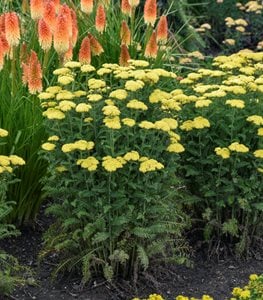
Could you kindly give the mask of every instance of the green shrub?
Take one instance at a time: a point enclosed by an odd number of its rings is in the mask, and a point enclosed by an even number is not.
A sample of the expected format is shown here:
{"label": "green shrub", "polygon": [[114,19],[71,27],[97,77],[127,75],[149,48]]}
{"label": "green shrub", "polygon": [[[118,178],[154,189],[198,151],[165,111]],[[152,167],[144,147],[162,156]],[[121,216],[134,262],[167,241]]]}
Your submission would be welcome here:
{"label": "green shrub", "polygon": [[193,199],[193,218],[202,218],[204,222],[204,235],[206,240],[216,243],[224,237],[229,237],[236,245],[237,254],[244,253],[262,232],[262,194],[263,190],[262,179],[262,149],[263,145],[262,130],[263,121],[262,80],[262,53],[242,52],[234,55],[216,57],[213,62],[214,68],[200,69],[187,75],[180,83],[174,99],[181,105],[181,109],[178,113],[181,142],[185,147],[180,166],[183,177],[187,179],[189,191],[198,198]]}
{"label": "green shrub", "polygon": [[170,142],[178,123],[165,108],[159,104],[160,97],[167,97],[170,93],[159,91],[160,87],[170,89],[170,83],[176,75],[161,69],[149,69],[147,61],[132,61],[129,67],[121,67],[115,64],[105,64],[98,70],[89,65],[81,65],[77,62],[70,62],[54,72],[58,77],[59,86],[52,86],[39,95],[44,111],[46,129],[50,135],[48,141],[42,145],[43,155],[49,163],[49,172],[45,182],[45,192],[55,201],[47,211],[56,217],[55,222],[45,236],[44,255],[51,251],[59,254],[60,262],[56,271],[66,269],[82,268],[84,282],[89,279],[91,273],[103,271],[105,276],[109,281],[115,275],[136,275],[141,268],[146,269],[155,255],[160,253],[160,258],[165,260],[170,259],[181,263],[186,261],[185,253],[187,248],[181,234],[187,223],[187,219],[181,210],[179,188],[181,183],[176,176],[177,164],[180,158],[178,153],[184,150],[180,143]]}

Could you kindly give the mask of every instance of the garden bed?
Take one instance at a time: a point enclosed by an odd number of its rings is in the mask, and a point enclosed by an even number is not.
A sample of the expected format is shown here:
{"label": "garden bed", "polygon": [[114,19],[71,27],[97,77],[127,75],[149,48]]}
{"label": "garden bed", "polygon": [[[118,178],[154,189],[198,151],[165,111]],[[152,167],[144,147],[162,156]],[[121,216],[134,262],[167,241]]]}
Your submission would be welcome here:
{"label": "garden bed", "polygon": [[192,255],[193,268],[170,264],[165,265],[151,266],[146,273],[140,275],[136,289],[129,282],[122,280],[114,280],[112,284],[101,278],[92,279],[84,288],[80,286],[81,278],[73,274],[53,282],[51,280],[51,275],[54,264],[55,257],[50,257],[46,259],[38,266],[37,257],[41,247],[43,233],[51,222],[42,212],[33,227],[24,227],[21,236],[2,242],[4,250],[11,254],[15,255],[21,263],[32,268],[35,273],[34,277],[36,281],[36,285],[30,285],[17,289],[10,297],[0,298],[7,300],[28,300],[33,299],[42,300],[57,299],[104,300],[131,299],[135,296],[143,297],[152,293],[158,293],[162,295],[167,299],[173,299],[179,294],[191,296],[200,297],[204,294],[209,294],[216,300],[230,299],[232,289],[237,286],[243,286],[247,283],[249,275],[253,273],[261,274],[263,271],[263,252],[261,248],[254,252],[254,257],[247,260],[238,260],[228,255],[227,257],[219,259],[212,257],[210,261],[205,259],[206,255],[196,248]]}

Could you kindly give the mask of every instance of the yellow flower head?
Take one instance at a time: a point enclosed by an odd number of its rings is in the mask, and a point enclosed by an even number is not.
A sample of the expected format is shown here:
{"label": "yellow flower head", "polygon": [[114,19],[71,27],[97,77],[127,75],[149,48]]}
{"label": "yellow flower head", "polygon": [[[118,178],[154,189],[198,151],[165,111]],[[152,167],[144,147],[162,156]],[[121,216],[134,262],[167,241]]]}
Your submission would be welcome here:
{"label": "yellow flower head", "polygon": [[4,129],[0,128],[0,137],[4,137],[8,136],[8,131]]}
{"label": "yellow flower head", "polygon": [[12,165],[25,165],[25,163],[24,159],[23,159],[20,157],[16,155],[11,155],[10,154],[9,159]]}
{"label": "yellow flower head", "polygon": [[128,80],[125,84],[125,89],[129,91],[136,91],[143,88],[144,86],[144,82],[140,80]]}
{"label": "yellow flower head", "polygon": [[148,159],[142,162],[141,163],[139,169],[140,172],[144,173],[153,171],[163,169],[164,167],[165,166],[156,160],[154,159]]}
{"label": "yellow flower head", "polygon": [[130,100],[127,104],[126,106],[131,109],[142,110],[146,110],[148,109],[147,104],[146,106],[143,102],[136,99],[132,99],[134,100]]}
{"label": "yellow flower head", "polygon": [[123,158],[127,161],[138,161],[140,158],[140,156],[138,152],[133,150],[134,151],[127,152],[124,156]]}
{"label": "yellow flower head", "polygon": [[91,157],[88,157],[84,159],[80,159],[77,161],[77,165],[79,165],[83,168],[88,170],[89,171],[95,171],[97,169],[99,162],[95,157],[89,156]]}
{"label": "yellow flower head", "polygon": [[61,111],[57,109],[53,108],[48,108],[44,113],[43,111],[43,116],[47,117],[49,119],[55,119],[60,120],[65,118],[65,114]]}
{"label": "yellow flower head", "polygon": [[185,151],[185,149],[183,145],[177,142],[171,144],[167,147],[167,151],[170,152],[176,153],[180,153]]}
{"label": "yellow flower head", "polygon": [[123,167],[123,164],[116,158],[114,158],[110,156],[105,156],[107,157],[103,157],[102,161],[103,159],[102,165],[106,171],[110,172],[114,172],[118,169]]}
{"label": "yellow flower head", "polygon": [[47,143],[49,142],[42,144],[41,148],[46,151],[53,151],[55,149],[56,145],[52,143]]}
{"label": "yellow flower head", "polygon": [[129,118],[125,118],[121,120],[123,123],[125,125],[129,127],[133,127],[136,123],[134,119]]}
{"label": "yellow flower head", "polygon": [[114,105],[106,105],[108,106],[104,106],[102,109],[104,115],[109,116],[116,116],[120,115],[121,112],[120,111],[118,107]]}
{"label": "yellow flower head", "polygon": [[91,94],[87,96],[88,100],[92,102],[96,102],[102,99],[103,98],[102,95],[98,94]]}
{"label": "yellow flower head", "polygon": [[106,82],[102,80],[98,79],[96,79],[92,78],[88,80],[88,85],[89,89],[94,89],[92,90],[99,89],[106,87]]}
{"label": "yellow flower head", "polygon": [[115,116],[111,117],[112,116],[108,116],[104,118],[103,121],[106,127],[113,129],[120,129],[121,127],[120,119],[119,116]]}
{"label": "yellow flower head", "polygon": [[109,95],[109,97],[115,98],[119,100],[123,100],[127,98],[128,94],[126,90],[122,89],[118,89],[114,91],[112,91]]}
{"label": "yellow flower head", "polygon": [[241,108],[241,109],[245,107],[245,102],[242,100],[234,99],[230,99],[232,100],[228,100],[227,99],[226,104],[232,106],[230,107],[240,108]]}
{"label": "yellow flower head", "polygon": [[233,142],[232,144],[227,147],[232,151],[243,153],[249,152],[249,148],[243,144],[241,144],[237,142]]}
{"label": "yellow flower head", "polygon": [[228,148],[224,147],[225,148],[217,147],[216,146],[215,151],[216,155],[220,156],[224,159],[226,159],[230,157],[230,152]]}
{"label": "yellow flower head", "polygon": [[259,158],[263,158],[263,149],[260,149],[253,152],[253,153],[255,157]]}
{"label": "yellow flower head", "polygon": [[76,109],[75,107],[76,112],[82,113],[86,112],[90,112],[88,111],[93,107],[89,104],[83,103],[79,103],[76,107]]}

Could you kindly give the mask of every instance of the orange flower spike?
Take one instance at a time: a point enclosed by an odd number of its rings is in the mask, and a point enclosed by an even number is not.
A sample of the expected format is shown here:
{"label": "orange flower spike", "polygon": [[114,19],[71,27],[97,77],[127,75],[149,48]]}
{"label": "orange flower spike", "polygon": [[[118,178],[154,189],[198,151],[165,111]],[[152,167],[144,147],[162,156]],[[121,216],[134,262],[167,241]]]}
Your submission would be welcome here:
{"label": "orange flower spike", "polygon": [[123,44],[122,46],[121,44],[121,51],[119,61],[120,66],[127,66],[129,65],[128,61],[130,60],[130,56],[127,46]]}
{"label": "orange flower spike", "polygon": [[127,45],[127,46],[131,44],[131,33],[129,28],[126,22],[124,21],[122,21],[120,35],[121,40],[121,44],[123,44]]}
{"label": "orange flower spike", "polygon": [[70,44],[70,38],[66,19],[63,15],[59,15],[57,18],[56,23],[54,34],[54,47],[56,51],[59,55],[63,55],[64,54],[68,51]]}
{"label": "orange flower spike", "polygon": [[0,38],[1,48],[3,52],[4,56],[5,55],[9,52],[10,48],[10,47],[5,35],[4,34],[0,32]]}
{"label": "orange flower spike", "polygon": [[9,52],[9,46],[7,41],[4,35],[0,34],[0,71],[1,71],[4,65],[5,59],[6,54]]}
{"label": "orange flower spike", "polygon": [[81,0],[80,3],[81,7],[81,11],[87,14],[88,14],[92,13],[94,5],[94,1],[92,0]]}
{"label": "orange flower spike", "polygon": [[76,45],[78,37],[78,30],[77,17],[75,12],[72,8],[71,10],[72,26],[72,43],[73,49],[75,45]]}
{"label": "orange flower spike", "polygon": [[154,30],[146,46],[144,56],[148,58],[155,58],[157,57],[158,49],[157,41],[156,37],[156,33]]}
{"label": "orange flower spike", "polygon": [[3,15],[0,15],[0,32],[4,34],[5,34],[5,14],[1,14]]}
{"label": "orange flower spike", "polygon": [[93,55],[97,56],[101,55],[104,51],[103,48],[96,38],[91,34],[89,33],[88,35],[90,42],[91,51]]}
{"label": "orange flower spike", "polygon": [[44,1],[42,0],[30,0],[30,10],[31,18],[34,20],[38,20],[43,17],[44,9]]}
{"label": "orange flower spike", "polygon": [[65,4],[64,4],[60,7],[59,11],[59,15],[63,15],[66,20],[66,26],[69,33],[70,40],[72,37],[72,20],[71,9]]}
{"label": "orange flower spike", "polygon": [[157,16],[157,4],[156,0],[146,0],[144,7],[144,20],[146,24],[152,24],[150,25],[154,26]]}
{"label": "orange flower spike", "polygon": [[52,34],[51,30],[49,26],[45,21],[44,19],[40,19],[38,23],[38,37],[39,43],[41,47],[44,51],[49,51],[52,45]]}
{"label": "orange flower spike", "polygon": [[5,35],[9,45],[11,46],[9,47],[14,47],[19,45],[20,35],[19,19],[16,13],[15,12],[5,13]]}
{"label": "orange flower spike", "polygon": [[42,85],[42,71],[40,63],[37,56],[36,52],[32,51],[29,59],[29,63],[27,71],[28,72],[27,76],[29,92],[32,94],[36,94],[37,92],[41,92],[43,88]]}
{"label": "orange flower spike", "polygon": [[132,9],[130,5],[128,0],[122,0],[121,3],[121,10],[123,14],[131,16]]}
{"label": "orange flower spike", "polygon": [[79,53],[79,61],[83,64],[90,64],[91,62],[91,50],[90,41],[89,37],[85,37],[82,41]]}
{"label": "orange flower spike", "polygon": [[51,0],[54,4],[55,5],[55,9],[56,13],[58,13],[60,6],[60,0]]}
{"label": "orange flower spike", "polygon": [[53,1],[50,0],[46,2],[44,8],[43,18],[47,24],[50,28],[53,33],[55,29],[56,19],[56,10],[55,5]]}
{"label": "orange flower spike", "polygon": [[63,59],[63,63],[65,63],[72,60],[73,54],[73,48],[71,42],[68,50],[64,55]]}
{"label": "orange flower spike", "polygon": [[157,42],[166,43],[168,38],[168,26],[167,17],[165,16],[161,16],[157,26]]}
{"label": "orange flower spike", "polygon": [[106,15],[104,5],[100,4],[97,9],[95,20],[95,27],[99,33],[103,33],[104,29],[105,31],[106,21]]}

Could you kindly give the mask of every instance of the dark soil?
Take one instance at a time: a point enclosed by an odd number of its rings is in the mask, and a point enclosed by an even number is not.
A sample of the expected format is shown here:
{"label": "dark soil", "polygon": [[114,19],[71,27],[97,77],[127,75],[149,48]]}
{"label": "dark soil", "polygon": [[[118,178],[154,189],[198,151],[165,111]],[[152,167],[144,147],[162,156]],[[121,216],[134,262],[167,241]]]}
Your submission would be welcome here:
{"label": "dark soil", "polygon": [[168,300],[173,299],[180,294],[195,297],[201,297],[204,293],[214,297],[214,300],[222,300],[230,298],[233,287],[246,285],[250,274],[255,273],[259,274],[263,273],[263,261],[261,253],[246,261],[238,261],[231,257],[218,260],[209,261],[204,259],[205,256],[199,250],[197,254],[193,255],[193,268],[188,268],[184,266],[172,265],[159,265],[151,268],[145,273],[140,275],[138,281],[136,289],[129,282],[122,280],[117,280],[113,283],[109,283],[101,278],[94,279],[89,285],[81,288],[80,279],[72,275],[54,282],[51,281],[51,273],[54,266],[52,257],[42,262],[39,267],[37,263],[37,256],[41,248],[42,242],[42,235],[48,225],[51,221],[42,212],[34,227],[27,227],[21,230],[21,236],[2,242],[0,246],[2,248],[19,259],[20,263],[31,267],[35,273],[36,285],[27,286],[17,289],[10,297],[0,296],[0,300],[28,300],[32,299],[43,300],[55,299],[59,300],[63,299],[70,300],[74,299],[87,300],[129,300],[136,296],[145,297],[152,293],[159,293]]}

